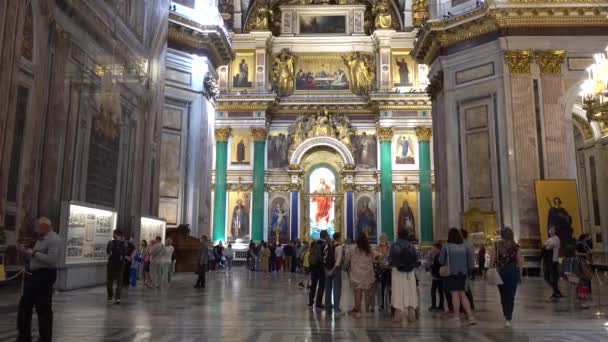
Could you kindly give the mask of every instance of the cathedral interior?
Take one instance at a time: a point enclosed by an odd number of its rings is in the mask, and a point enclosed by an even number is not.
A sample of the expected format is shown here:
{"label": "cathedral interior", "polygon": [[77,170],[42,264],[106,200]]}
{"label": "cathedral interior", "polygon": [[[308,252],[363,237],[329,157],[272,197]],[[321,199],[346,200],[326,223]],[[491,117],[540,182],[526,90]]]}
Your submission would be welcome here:
{"label": "cathedral interior", "polygon": [[[135,240],[175,236],[178,252],[190,256],[201,234],[234,246],[241,260],[250,241],[308,241],[318,238],[321,231],[340,232],[346,241],[365,234],[374,245],[384,233],[392,242],[401,228],[413,231],[419,247],[425,249],[437,240],[446,240],[449,227],[465,227],[476,245],[492,242],[501,227],[511,227],[525,255],[525,267],[538,273],[541,247],[550,226],[576,237],[584,233],[591,236],[595,265],[608,267],[608,200],[602,193],[608,193],[608,49],[608,2],[604,0],[208,0],[13,0],[0,2],[0,259],[7,276],[23,265],[15,246],[34,240],[34,223],[39,216],[48,217],[64,243],[57,288],[76,289],[105,282],[105,247],[117,227]],[[187,260],[176,268],[191,271]]]}

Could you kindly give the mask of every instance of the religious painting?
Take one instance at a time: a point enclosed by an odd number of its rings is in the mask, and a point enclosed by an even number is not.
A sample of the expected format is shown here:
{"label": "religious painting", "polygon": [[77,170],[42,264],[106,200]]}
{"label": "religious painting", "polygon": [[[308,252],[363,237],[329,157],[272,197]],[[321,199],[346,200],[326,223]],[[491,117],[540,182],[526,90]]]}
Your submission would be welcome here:
{"label": "religious painting", "polygon": [[392,69],[392,81],[394,87],[413,87],[416,79],[416,75],[417,67],[415,62],[410,58],[408,50],[392,50],[392,61],[391,65]]}
{"label": "religious painting", "polygon": [[418,215],[418,193],[414,191],[409,192],[396,192],[394,196],[394,208],[395,230],[397,231],[403,229],[413,231],[418,239],[419,233],[418,229],[419,224]]}
{"label": "religious painting", "polygon": [[376,193],[356,193],[355,200],[356,205],[355,208],[355,239],[362,235],[366,235],[369,241],[374,244],[378,242],[377,224],[378,216],[377,197]]}
{"label": "religious painting", "polygon": [[309,211],[310,229],[309,236],[313,239],[319,239],[321,231],[326,230],[331,237],[335,230],[335,197],[331,196],[336,190],[336,176],[328,167],[320,167],[313,170],[310,175],[309,180],[308,189],[311,195],[309,205]]}
{"label": "religious painting", "polygon": [[348,71],[340,56],[336,55],[300,55],[296,63],[296,82],[295,87],[296,91],[309,90],[309,91],[348,90],[349,86]]}
{"label": "religious painting", "polygon": [[302,15],[299,18],[300,30],[300,34],[346,34],[346,16],[342,15],[334,16]]}
{"label": "religious painting", "polygon": [[394,164],[403,168],[414,167],[416,164],[416,150],[417,138],[415,134],[403,133],[405,134],[397,134],[393,137],[394,159]]}
{"label": "religious painting", "polygon": [[269,198],[268,205],[268,241],[276,242],[277,232],[279,235],[279,239],[280,243],[287,243],[290,241],[289,222],[289,193],[272,193]]}
{"label": "religious painting", "polygon": [[377,139],[373,132],[370,133],[366,132],[361,133],[352,137],[352,142],[355,149],[355,156],[356,166],[360,168],[371,169],[375,169],[377,166]]}
{"label": "religious painting", "polygon": [[252,88],[254,80],[255,64],[254,52],[249,52],[237,51],[236,56],[231,66],[232,84],[232,88]]}
{"label": "religious painting", "polygon": [[267,141],[267,169],[282,169],[287,168],[289,164],[288,153],[291,144],[290,139],[287,132],[273,132],[268,136]]}
{"label": "religious painting", "polygon": [[548,230],[553,227],[564,247],[564,241],[568,241],[573,237],[577,238],[582,232],[576,180],[535,180],[535,187],[541,239],[544,242],[548,237]]}
{"label": "religious painting", "polygon": [[250,204],[251,194],[247,192],[228,192],[228,199],[227,236],[227,241],[237,241],[248,242],[250,239]]}
{"label": "religious painting", "polygon": [[235,134],[232,139],[231,148],[231,165],[249,165],[251,161],[251,150],[252,140],[251,136],[247,135],[241,135]]}

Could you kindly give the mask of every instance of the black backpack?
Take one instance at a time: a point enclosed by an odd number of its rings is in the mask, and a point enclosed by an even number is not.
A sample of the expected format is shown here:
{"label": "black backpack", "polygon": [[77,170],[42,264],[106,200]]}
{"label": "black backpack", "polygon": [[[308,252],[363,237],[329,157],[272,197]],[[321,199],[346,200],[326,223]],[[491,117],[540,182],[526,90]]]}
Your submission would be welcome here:
{"label": "black backpack", "polygon": [[122,241],[116,240],[112,240],[111,242],[110,240],[109,253],[109,262],[113,264],[116,264],[123,263],[125,259],[126,253],[126,247],[124,242]]}
{"label": "black backpack", "polygon": [[394,265],[398,271],[403,272],[409,272],[413,271],[416,266],[418,261],[416,251],[414,246],[410,243],[403,243],[400,241],[394,242],[398,248],[397,252],[393,261]]}
{"label": "black backpack", "polygon": [[336,261],[335,248],[336,250],[336,244],[332,242],[328,243],[327,242],[325,249],[327,250],[324,254],[324,267],[329,270],[333,269],[335,265]]}
{"label": "black backpack", "polygon": [[309,261],[310,267],[315,268],[320,267],[323,263],[323,250],[324,244],[319,240],[315,241],[314,241],[311,247],[311,253],[310,251]]}

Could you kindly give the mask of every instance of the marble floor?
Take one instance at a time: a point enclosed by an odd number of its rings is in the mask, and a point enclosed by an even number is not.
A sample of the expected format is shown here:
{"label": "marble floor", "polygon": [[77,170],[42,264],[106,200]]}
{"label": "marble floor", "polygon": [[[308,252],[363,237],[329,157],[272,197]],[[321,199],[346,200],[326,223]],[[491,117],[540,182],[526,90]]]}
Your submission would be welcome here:
{"label": "marble floor", "polygon": [[[414,325],[396,325],[383,312],[357,319],[347,316],[336,316],[307,308],[306,292],[296,285],[302,276],[281,274],[266,280],[261,274],[248,272],[243,269],[236,269],[229,273],[210,273],[206,290],[192,289],[193,276],[189,274],[178,274],[167,291],[137,289],[125,290],[122,305],[106,304],[105,288],[101,287],[58,293],[54,298],[55,321],[54,326],[55,341],[63,342],[110,341],[270,341],[274,342],[335,341],[468,341],[608,341],[608,328],[603,327],[608,318],[595,319],[595,308],[584,310],[574,309],[567,298],[558,303],[547,303],[550,293],[540,278],[526,278],[518,294],[513,328],[507,329],[503,327],[497,290],[481,281],[474,281],[474,289],[479,325],[471,327],[457,327],[437,314],[428,313],[430,280],[423,274],[420,288],[423,308],[421,320]],[[10,309],[2,311],[0,323],[0,341],[13,341],[16,335],[15,328],[16,312]],[[19,296],[3,293],[1,302],[14,308]],[[342,308],[349,309],[353,303],[346,283]],[[608,303],[608,296],[603,300]]]}

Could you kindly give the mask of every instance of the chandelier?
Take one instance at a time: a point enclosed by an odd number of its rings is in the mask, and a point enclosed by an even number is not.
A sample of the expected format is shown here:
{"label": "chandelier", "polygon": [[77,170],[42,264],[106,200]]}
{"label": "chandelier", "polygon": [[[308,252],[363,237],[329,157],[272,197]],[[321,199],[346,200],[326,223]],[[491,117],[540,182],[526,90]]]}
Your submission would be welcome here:
{"label": "chandelier", "polygon": [[583,108],[587,113],[587,117],[589,121],[596,121],[603,124],[604,126],[608,126],[608,46],[605,53],[599,53],[594,55],[594,64],[587,68],[588,78],[581,86],[580,96],[582,96]]}

